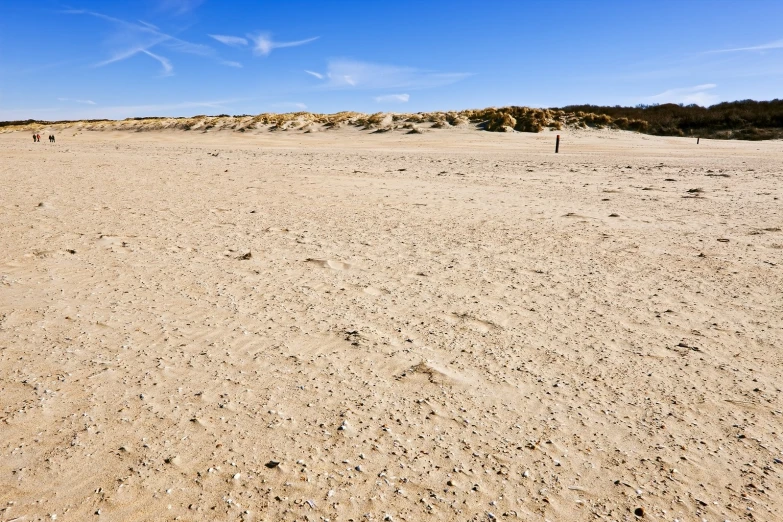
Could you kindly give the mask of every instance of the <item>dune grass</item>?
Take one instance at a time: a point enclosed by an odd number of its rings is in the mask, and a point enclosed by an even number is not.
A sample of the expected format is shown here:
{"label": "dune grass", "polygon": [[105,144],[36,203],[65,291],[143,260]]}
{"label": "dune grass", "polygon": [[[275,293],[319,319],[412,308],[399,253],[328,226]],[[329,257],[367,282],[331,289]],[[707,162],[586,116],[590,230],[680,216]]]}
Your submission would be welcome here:
{"label": "dune grass", "polygon": [[191,117],[134,117],[119,121],[104,120],[54,121],[29,120],[0,122],[0,132],[23,130],[34,131],[75,127],[85,131],[110,129],[142,132],[169,129],[204,132],[222,130],[241,132],[265,130],[314,132],[320,125],[324,130],[350,126],[372,131],[411,130],[410,123],[430,123],[432,128],[446,128],[472,125],[490,132],[523,132],[536,133],[546,129],[582,128],[617,129],[664,136],[689,136],[719,139],[735,139],[758,140],[783,138],[783,100],[761,101],[748,100],[718,104],[707,108],[694,105],[642,105],[635,107],[607,107],[587,105],[548,109],[542,109],[517,106],[438,112],[365,114],[348,111],[331,114],[297,112],[280,114],[272,113],[233,116],[222,114],[216,116],[198,115]]}

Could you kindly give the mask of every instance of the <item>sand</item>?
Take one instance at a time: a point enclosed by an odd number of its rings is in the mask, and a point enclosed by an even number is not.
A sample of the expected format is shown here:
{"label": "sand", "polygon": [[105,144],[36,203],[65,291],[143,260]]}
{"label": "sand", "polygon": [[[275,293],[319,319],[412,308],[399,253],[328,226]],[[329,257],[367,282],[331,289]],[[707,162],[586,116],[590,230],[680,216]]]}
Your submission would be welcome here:
{"label": "sand", "polygon": [[33,143],[25,131],[0,135],[0,521],[107,520],[638,520],[783,520],[783,184],[783,143],[662,138],[617,131],[564,131],[560,154],[554,155],[554,134],[488,134],[466,128],[377,134],[350,128],[309,134],[213,132],[58,132],[56,144]]}

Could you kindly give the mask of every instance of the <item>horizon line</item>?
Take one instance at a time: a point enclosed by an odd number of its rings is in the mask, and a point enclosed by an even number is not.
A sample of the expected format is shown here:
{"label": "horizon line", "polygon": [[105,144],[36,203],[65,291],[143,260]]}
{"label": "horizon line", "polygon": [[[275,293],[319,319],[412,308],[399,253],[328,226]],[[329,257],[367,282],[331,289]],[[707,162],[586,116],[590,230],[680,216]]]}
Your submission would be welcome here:
{"label": "horizon line", "polygon": [[584,104],[571,104],[558,107],[544,107],[520,105],[493,105],[480,108],[472,108],[441,110],[415,111],[386,111],[366,112],[351,110],[345,110],[328,113],[324,112],[315,112],[306,110],[282,112],[262,112],[255,114],[197,114],[189,116],[132,116],[120,119],[110,118],[87,118],[56,120],[44,120],[31,118],[14,120],[0,120],[0,126],[9,126],[15,124],[30,124],[34,123],[49,124],[77,123],[82,122],[115,122],[133,120],[156,119],[184,119],[206,117],[230,117],[234,118],[247,117],[255,117],[263,115],[285,115],[294,114],[328,116],[349,113],[360,115],[387,114],[415,114],[422,115],[436,113],[457,113],[471,111],[481,111],[490,109],[523,108],[541,110],[565,110],[570,108],[591,107],[598,109],[646,109],[671,105],[681,107],[698,107],[706,110],[719,105],[747,102],[766,103],[780,101],[779,97],[769,100],[762,100],[746,99],[721,102],[707,106],[697,104],[665,103],[638,104],[633,106]]}

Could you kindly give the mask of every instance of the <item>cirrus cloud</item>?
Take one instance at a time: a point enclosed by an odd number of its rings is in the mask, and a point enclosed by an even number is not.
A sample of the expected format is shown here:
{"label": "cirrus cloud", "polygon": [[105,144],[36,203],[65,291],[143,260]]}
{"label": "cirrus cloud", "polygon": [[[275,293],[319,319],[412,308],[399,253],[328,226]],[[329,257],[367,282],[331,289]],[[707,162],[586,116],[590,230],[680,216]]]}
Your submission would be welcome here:
{"label": "cirrus cloud", "polygon": [[716,88],[717,84],[709,83],[690,87],[670,89],[656,95],[645,98],[645,101],[657,103],[670,103],[695,104],[703,106],[708,106],[718,102],[720,98],[715,94],[709,91]]}
{"label": "cirrus cloud", "polygon": [[393,94],[378,96],[374,98],[376,102],[381,103],[407,103],[410,98],[410,94],[404,93],[406,94]]}
{"label": "cirrus cloud", "polygon": [[159,0],[159,9],[162,11],[170,12],[176,15],[181,15],[189,12],[195,9],[205,1],[203,0]]}
{"label": "cirrus cloud", "polygon": [[58,101],[75,103],[89,105],[96,105],[96,102],[86,99],[74,99],[68,98],[60,97],[59,96]]}
{"label": "cirrus cloud", "polygon": [[[122,61],[140,54],[145,55],[159,62],[163,69],[163,76],[169,76],[173,74],[173,65],[169,58],[156,52],[152,53],[152,48],[164,47],[170,51],[174,52],[194,55],[214,60],[225,65],[235,66],[236,62],[229,62],[223,61],[212,47],[187,41],[162,31],[156,26],[145,21],[132,22],[89,10],[72,9],[64,11],[65,14],[87,16],[107,22],[116,28],[111,40],[121,42],[122,46],[109,58],[94,64],[93,67],[98,68]],[[195,5],[196,2],[181,2],[181,4]]]}
{"label": "cirrus cloud", "polygon": [[253,35],[248,35],[247,38],[228,35],[209,34],[208,36],[225,45],[241,48],[247,47],[252,44],[252,50],[254,54],[262,56],[268,56],[275,49],[301,46],[313,42],[321,37],[313,37],[296,41],[282,42],[273,40],[270,34],[266,33],[258,33]]}
{"label": "cirrus cloud", "polygon": [[258,55],[267,56],[275,49],[279,48],[296,47],[310,43],[318,39],[320,37],[313,37],[302,40],[287,42],[279,42],[272,40],[271,36],[265,33],[261,33],[251,37],[254,43],[253,52]]}
{"label": "cirrus cloud", "polygon": [[410,67],[373,63],[347,59],[337,59],[328,61],[326,74],[309,71],[304,71],[319,79],[324,81],[323,87],[333,89],[349,89],[353,88],[370,89],[395,89],[399,88],[414,89],[423,89],[443,86],[455,83],[472,75],[468,73],[442,73]]}
{"label": "cirrus cloud", "polygon": [[778,49],[783,49],[783,40],[779,40],[771,42],[754,46],[724,49],[708,51],[708,53],[720,53],[743,52],[762,51]]}
{"label": "cirrus cloud", "polygon": [[245,38],[233,36],[221,35],[217,35],[209,34],[209,36],[217,41],[226,45],[236,47],[240,47],[247,46],[248,40]]}

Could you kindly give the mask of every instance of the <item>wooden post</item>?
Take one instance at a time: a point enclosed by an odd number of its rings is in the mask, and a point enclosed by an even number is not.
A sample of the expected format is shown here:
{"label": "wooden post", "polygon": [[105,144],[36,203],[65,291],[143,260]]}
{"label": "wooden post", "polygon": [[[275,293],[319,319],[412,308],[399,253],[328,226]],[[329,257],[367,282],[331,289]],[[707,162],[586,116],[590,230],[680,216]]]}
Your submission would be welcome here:
{"label": "wooden post", "polygon": [[697,146],[699,144],[700,138],[697,138]]}
{"label": "wooden post", "polygon": [[555,153],[559,153],[560,135],[557,135],[556,140],[556,146]]}

